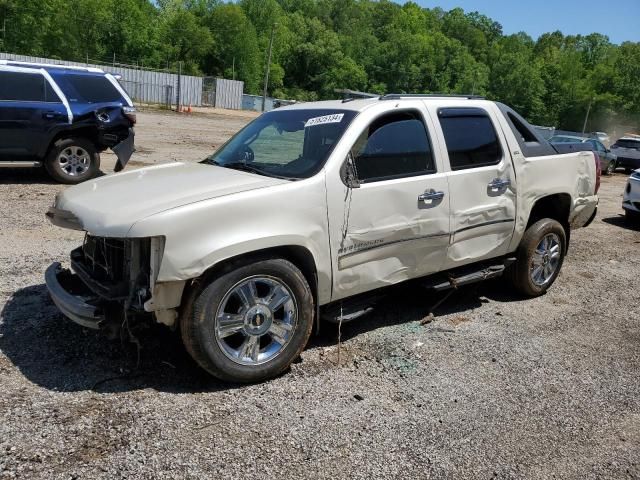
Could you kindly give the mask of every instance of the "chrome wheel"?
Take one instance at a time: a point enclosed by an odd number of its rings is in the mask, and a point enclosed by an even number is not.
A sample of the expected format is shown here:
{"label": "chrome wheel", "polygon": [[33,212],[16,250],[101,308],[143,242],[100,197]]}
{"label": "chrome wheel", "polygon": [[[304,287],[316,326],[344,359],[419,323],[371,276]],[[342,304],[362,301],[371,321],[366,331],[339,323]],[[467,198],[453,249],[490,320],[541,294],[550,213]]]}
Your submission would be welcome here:
{"label": "chrome wheel", "polygon": [[91,156],[84,148],[77,146],[71,146],[66,148],[65,148],[58,154],[57,161],[62,171],[66,174],[72,177],[81,176],[89,170],[91,163]]}
{"label": "chrome wheel", "polygon": [[289,287],[276,278],[263,276],[258,276],[245,279],[233,286],[224,296],[216,313],[215,326],[216,341],[226,356],[234,362],[244,365],[259,365],[271,360],[281,353],[292,338],[297,322],[297,305]]}
{"label": "chrome wheel", "polygon": [[538,286],[542,286],[548,283],[552,278],[556,272],[560,263],[562,252],[562,248],[560,239],[558,235],[554,233],[550,233],[543,237],[537,246],[532,258],[530,268],[530,275],[534,284]]}

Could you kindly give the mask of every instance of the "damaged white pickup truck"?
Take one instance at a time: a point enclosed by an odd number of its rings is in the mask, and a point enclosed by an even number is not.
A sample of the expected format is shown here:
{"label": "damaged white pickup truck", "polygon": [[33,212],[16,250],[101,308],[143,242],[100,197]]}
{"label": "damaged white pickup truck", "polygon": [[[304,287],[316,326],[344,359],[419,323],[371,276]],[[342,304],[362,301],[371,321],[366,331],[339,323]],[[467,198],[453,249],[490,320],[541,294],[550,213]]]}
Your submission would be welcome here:
{"label": "damaged white pickup truck", "polygon": [[85,244],[71,252],[71,271],[56,263],[46,271],[46,282],[53,301],[67,317],[86,327],[101,328],[149,319],[180,329],[186,349],[205,370],[222,379],[241,382],[259,381],[280,374],[301,353],[320,315],[331,315],[341,304],[343,314],[356,315],[365,293],[422,276],[427,287],[443,289],[503,274],[523,295],[542,295],[555,281],[568,248],[571,228],[586,226],[596,214],[598,182],[597,162],[592,151],[559,155],[522,117],[504,105],[473,97],[385,95],[378,98],[298,104],[261,115],[205,161],[195,164],[169,163],[87,181],[60,194],[47,215],[55,225],[86,231]]}

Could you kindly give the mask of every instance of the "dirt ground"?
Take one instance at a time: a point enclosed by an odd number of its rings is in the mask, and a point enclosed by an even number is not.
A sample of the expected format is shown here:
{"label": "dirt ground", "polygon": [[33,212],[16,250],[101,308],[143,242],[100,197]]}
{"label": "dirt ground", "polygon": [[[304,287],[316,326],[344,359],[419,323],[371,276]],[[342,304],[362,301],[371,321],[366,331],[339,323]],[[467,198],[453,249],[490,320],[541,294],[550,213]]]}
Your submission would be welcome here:
{"label": "dirt ground", "polygon": [[[134,345],[110,341],[63,318],[47,296],[42,273],[52,261],[66,262],[70,250],[79,244],[82,234],[49,226],[43,214],[62,187],[36,171],[0,171],[0,478],[48,479],[185,478],[442,478],[603,479],[640,478],[640,306],[637,289],[640,272],[640,230],[624,225],[620,204],[626,176],[621,173],[603,180],[598,216],[590,227],[573,232],[571,248],[558,281],[545,296],[528,301],[515,297],[498,281],[462,288],[437,309],[435,321],[423,326],[420,322],[440,298],[415,287],[398,288],[368,317],[343,326],[339,348],[336,328],[325,324],[288,374],[263,384],[238,387],[219,383],[200,371],[185,353],[178,336],[158,326],[143,335],[139,366]],[[138,148],[130,168],[147,163],[201,159],[249,120],[242,116],[195,113],[190,116],[142,112],[137,130]],[[103,155],[104,171],[113,166],[113,155]]]}

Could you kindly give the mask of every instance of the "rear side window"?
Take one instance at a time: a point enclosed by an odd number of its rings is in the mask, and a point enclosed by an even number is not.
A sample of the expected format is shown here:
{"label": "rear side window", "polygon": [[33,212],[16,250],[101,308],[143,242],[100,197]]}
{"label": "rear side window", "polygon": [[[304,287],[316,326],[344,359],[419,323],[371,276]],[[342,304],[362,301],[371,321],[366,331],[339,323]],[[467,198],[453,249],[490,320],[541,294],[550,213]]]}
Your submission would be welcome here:
{"label": "rear side window", "polygon": [[628,148],[640,148],[640,140],[623,139],[619,139],[615,144],[617,147]]}
{"label": "rear side window", "polygon": [[73,74],[66,74],[56,75],[55,78],[70,102],[76,103],[80,102],[85,103],[111,103],[118,102],[123,103],[123,99],[120,93],[110,81],[105,76]]}
{"label": "rear side window", "polygon": [[363,182],[368,182],[421,175],[435,172],[435,165],[429,140],[425,126],[418,112],[406,111],[383,116],[372,122],[368,129],[359,137],[352,149],[352,153],[355,160],[358,179]]}
{"label": "rear side window", "polygon": [[5,72],[0,72],[0,100],[7,101],[51,102],[59,102],[59,99],[44,76],[39,73]]}
{"label": "rear side window", "polygon": [[493,124],[488,115],[484,110],[477,108],[445,108],[438,111],[439,120],[442,127],[449,156],[450,163],[452,170],[458,170],[498,164],[502,158],[502,150],[495,131]]}

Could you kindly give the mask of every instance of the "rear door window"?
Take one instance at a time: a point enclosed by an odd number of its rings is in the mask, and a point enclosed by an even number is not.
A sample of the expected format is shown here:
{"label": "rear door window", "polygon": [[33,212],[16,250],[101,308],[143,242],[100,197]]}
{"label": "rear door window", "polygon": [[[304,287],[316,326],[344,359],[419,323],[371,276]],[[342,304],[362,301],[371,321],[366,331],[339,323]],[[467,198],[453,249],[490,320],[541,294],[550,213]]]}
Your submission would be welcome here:
{"label": "rear door window", "polygon": [[44,76],[39,73],[7,72],[0,72],[0,101],[7,101],[43,102],[46,101],[46,94],[48,83]]}
{"label": "rear door window", "polygon": [[499,164],[503,156],[500,144],[492,122],[487,113],[479,108],[443,108],[438,111],[438,116],[443,132],[449,156],[451,170],[459,170]]}
{"label": "rear door window", "polygon": [[67,74],[59,74],[54,77],[71,103],[112,103],[117,102],[124,103],[124,99],[114,85],[104,76],[65,73]]}

